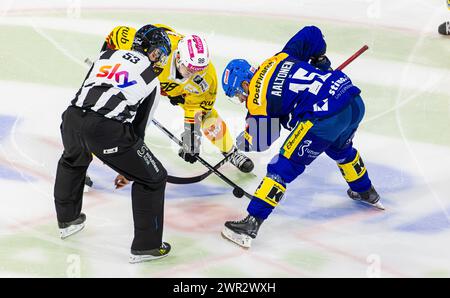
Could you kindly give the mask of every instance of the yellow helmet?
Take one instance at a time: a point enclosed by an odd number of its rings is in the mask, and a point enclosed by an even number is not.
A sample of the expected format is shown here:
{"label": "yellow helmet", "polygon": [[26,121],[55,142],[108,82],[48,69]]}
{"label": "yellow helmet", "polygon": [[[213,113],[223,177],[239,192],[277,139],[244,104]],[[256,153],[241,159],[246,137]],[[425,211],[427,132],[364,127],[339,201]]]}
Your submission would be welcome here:
{"label": "yellow helmet", "polygon": [[116,26],[108,36],[106,39],[109,48],[115,50],[119,49],[126,50],[131,50],[135,34],[136,34],[136,29],[132,27],[124,26]]}
{"label": "yellow helmet", "polygon": [[154,24],[155,27],[161,28],[167,31],[174,32],[176,31],[172,28],[166,25],[162,24]]}

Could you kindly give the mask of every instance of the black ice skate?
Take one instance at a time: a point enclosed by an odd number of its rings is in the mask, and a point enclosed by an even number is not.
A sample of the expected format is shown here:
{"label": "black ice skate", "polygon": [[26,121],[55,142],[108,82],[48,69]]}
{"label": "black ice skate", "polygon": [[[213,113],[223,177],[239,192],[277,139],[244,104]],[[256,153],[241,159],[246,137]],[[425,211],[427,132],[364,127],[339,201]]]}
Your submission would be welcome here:
{"label": "black ice skate", "polygon": [[363,202],[370,205],[382,210],[385,210],[385,208],[381,202],[380,201],[380,197],[378,193],[376,191],[372,185],[371,187],[368,191],[360,193],[353,191],[350,189],[347,190],[347,193],[350,198],[354,200]]}
{"label": "black ice skate", "polygon": [[169,243],[165,242],[163,242],[161,246],[158,248],[153,249],[149,250],[131,250],[131,254],[129,259],[129,263],[133,263],[131,264],[138,263],[159,259],[165,257],[170,253],[171,247]]}
{"label": "black ice skate", "polygon": [[84,213],[80,213],[79,217],[76,219],[72,221],[68,222],[59,222],[58,220],[58,224],[60,236],[61,239],[64,239],[80,231],[84,228],[85,224],[86,216]]}
{"label": "black ice skate", "polygon": [[248,249],[251,245],[251,240],[255,238],[261,225],[263,222],[263,220],[249,215],[247,217],[239,221],[229,221],[225,222],[225,226],[222,232],[223,237],[224,237],[241,246]]}
{"label": "black ice skate", "polygon": [[249,173],[253,170],[254,166],[254,165],[253,161],[241,152],[236,148],[231,149],[234,150],[233,154],[230,159],[230,162],[240,170],[241,172],[245,173]]}

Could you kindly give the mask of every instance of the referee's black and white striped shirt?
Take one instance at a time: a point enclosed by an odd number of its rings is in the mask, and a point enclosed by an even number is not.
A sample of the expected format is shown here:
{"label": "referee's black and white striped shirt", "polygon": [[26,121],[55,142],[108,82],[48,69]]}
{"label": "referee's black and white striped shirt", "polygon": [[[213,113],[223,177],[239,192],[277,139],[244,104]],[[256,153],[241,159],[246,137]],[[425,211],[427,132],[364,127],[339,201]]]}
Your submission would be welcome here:
{"label": "referee's black and white striped shirt", "polygon": [[160,95],[160,83],[154,71],[148,58],[139,52],[122,50],[107,50],[102,52],[89,71],[83,84],[70,104],[85,109],[89,109],[111,119],[117,120],[124,123],[132,123],[140,105],[145,101],[147,113],[150,113],[145,118],[150,119],[158,103]]}

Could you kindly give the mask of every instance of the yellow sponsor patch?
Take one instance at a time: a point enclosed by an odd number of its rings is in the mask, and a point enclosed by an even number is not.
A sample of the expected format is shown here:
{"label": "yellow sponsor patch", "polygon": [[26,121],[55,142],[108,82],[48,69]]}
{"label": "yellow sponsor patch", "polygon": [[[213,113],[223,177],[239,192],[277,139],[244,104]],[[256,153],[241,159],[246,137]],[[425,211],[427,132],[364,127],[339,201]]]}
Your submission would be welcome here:
{"label": "yellow sponsor patch", "polygon": [[300,122],[295,129],[289,136],[282,147],[281,154],[287,158],[290,158],[293,153],[300,143],[306,134],[313,125],[313,123],[309,121],[305,121],[307,122]]}
{"label": "yellow sponsor patch", "polygon": [[249,96],[247,102],[247,107],[251,115],[260,115],[267,116],[267,90],[269,86],[270,79],[271,79],[274,72],[277,67],[282,61],[289,56],[285,53],[281,53],[268,59],[262,63],[254,75],[250,83],[249,88]]}
{"label": "yellow sponsor patch", "polygon": [[263,179],[261,183],[253,195],[274,207],[276,207],[283,196],[286,190],[286,188],[281,184],[270,178],[266,176]]}
{"label": "yellow sponsor patch", "polygon": [[355,157],[351,162],[343,164],[338,164],[338,168],[339,167],[344,178],[347,182],[351,182],[355,181],[363,176],[366,172],[367,171],[363,162],[359,154],[359,152],[358,151]]}
{"label": "yellow sponsor patch", "polygon": [[135,28],[124,26],[118,26],[113,29],[113,30],[107,38],[107,42],[112,49],[130,50],[132,46],[136,30]]}
{"label": "yellow sponsor patch", "polygon": [[246,139],[249,144],[253,144],[252,141],[253,137],[246,131],[244,134],[244,138]]}

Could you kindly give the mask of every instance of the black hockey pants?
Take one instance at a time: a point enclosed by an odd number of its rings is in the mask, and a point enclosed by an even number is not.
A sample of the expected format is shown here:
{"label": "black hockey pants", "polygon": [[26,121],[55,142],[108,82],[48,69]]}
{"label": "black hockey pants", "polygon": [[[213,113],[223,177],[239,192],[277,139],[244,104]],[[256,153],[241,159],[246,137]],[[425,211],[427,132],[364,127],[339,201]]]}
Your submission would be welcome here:
{"label": "black hockey pants", "polygon": [[92,111],[70,106],[64,113],[61,129],[64,151],[58,163],[54,192],[57,219],[61,222],[68,222],[77,218],[81,212],[84,183],[87,169],[92,159],[92,153],[110,167],[133,182],[132,187],[132,204],[134,224],[134,238],[131,248],[135,250],[146,250],[160,247],[162,240],[164,213],[164,196],[167,174],[166,170],[154,156],[142,140],[133,133],[132,126],[109,119]]}

